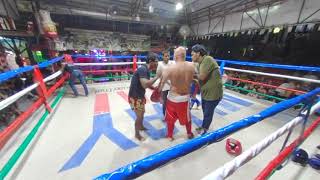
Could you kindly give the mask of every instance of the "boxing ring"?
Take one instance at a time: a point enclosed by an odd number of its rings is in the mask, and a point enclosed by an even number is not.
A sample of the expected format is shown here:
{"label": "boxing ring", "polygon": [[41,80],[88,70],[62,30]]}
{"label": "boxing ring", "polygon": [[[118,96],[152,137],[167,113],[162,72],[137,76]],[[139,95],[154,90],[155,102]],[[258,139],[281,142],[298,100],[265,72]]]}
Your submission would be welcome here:
{"label": "boxing ring", "polygon": [[[36,89],[40,95],[39,99],[19,117],[6,129],[0,133],[0,179],[130,179],[134,178],[145,179],[222,179],[229,177],[228,179],[264,179],[291,154],[292,150],[298,146],[315,153],[320,137],[320,129],[316,129],[320,120],[312,113],[319,109],[320,103],[314,100],[320,93],[319,88],[309,92],[303,92],[299,91],[302,95],[278,103],[262,100],[225,89],[223,99],[216,109],[213,122],[209,133],[204,136],[198,136],[191,140],[186,139],[185,129],[177,123],[175,127],[175,141],[170,142],[165,138],[166,132],[166,126],[163,120],[161,105],[147,100],[144,122],[148,130],[143,134],[147,139],[141,143],[134,138],[134,114],[130,109],[127,99],[130,82],[126,77],[140,65],[133,56],[133,63],[96,63],[76,64],[82,66],[133,65],[126,69],[125,75],[120,75],[97,78],[89,77],[88,81],[100,80],[105,81],[116,77],[119,81],[88,83],[89,96],[80,96],[75,99],[69,86],[63,86],[64,82],[68,77],[57,71],[47,77],[42,77],[39,69],[50,66],[64,58],[59,57],[36,66],[31,66],[0,75],[0,82],[4,82],[20,73],[33,70],[37,83],[12,96],[5,100],[0,102],[0,108],[3,109],[32,89]],[[282,169],[272,175],[272,179],[293,179],[299,177],[306,179],[316,179],[320,173],[309,167],[301,167],[289,161]],[[236,157],[229,155],[225,150],[225,140],[228,136],[237,139],[242,143],[243,153]],[[312,67],[301,67],[278,65],[269,65],[275,68],[292,69],[296,70],[320,72],[320,68]],[[192,110],[193,132],[196,127],[201,125],[202,110]],[[226,66],[232,63],[236,64],[240,62],[220,60],[220,70],[229,71],[235,70]],[[85,73],[96,72],[122,72],[123,70],[108,70],[99,68],[98,70],[84,70]],[[304,111],[295,110],[291,107],[303,102],[307,104]],[[285,149],[279,153],[286,140],[286,133],[293,129],[286,145],[290,149]],[[241,62],[240,65],[269,67],[265,64]],[[269,162],[280,154],[282,159],[272,163],[272,167],[267,166]],[[46,87],[45,83],[52,80],[56,83],[51,87]],[[299,79],[307,82],[319,83],[319,80]],[[150,97],[152,90],[146,90],[146,97]],[[81,86],[77,85],[80,94],[84,94]]]}

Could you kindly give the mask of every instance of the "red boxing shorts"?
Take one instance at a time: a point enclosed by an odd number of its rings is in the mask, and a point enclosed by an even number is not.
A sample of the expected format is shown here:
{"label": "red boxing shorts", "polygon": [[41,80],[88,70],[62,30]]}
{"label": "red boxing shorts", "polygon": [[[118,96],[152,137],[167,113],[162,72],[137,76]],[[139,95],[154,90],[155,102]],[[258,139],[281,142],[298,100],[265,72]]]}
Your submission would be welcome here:
{"label": "red boxing shorts", "polygon": [[189,95],[183,96],[175,96],[170,95],[170,91],[168,97],[166,104],[166,110],[165,119],[167,122],[168,123],[175,123],[175,122],[178,118],[180,123],[182,125],[187,125],[191,120],[189,106]]}

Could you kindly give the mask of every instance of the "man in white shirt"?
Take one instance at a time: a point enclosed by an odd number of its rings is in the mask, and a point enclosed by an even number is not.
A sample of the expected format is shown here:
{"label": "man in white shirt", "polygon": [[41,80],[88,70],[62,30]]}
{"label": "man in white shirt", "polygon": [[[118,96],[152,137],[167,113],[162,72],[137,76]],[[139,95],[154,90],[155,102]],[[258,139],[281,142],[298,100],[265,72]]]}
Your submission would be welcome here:
{"label": "man in white shirt", "polygon": [[[277,95],[281,98],[286,98],[284,99],[290,98],[293,94],[293,92],[291,91],[286,90],[277,88],[275,91],[276,91]],[[279,86],[281,88],[292,89],[296,89],[295,82],[293,81],[288,81],[284,83]]]}
{"label": "man in white shirt", "polygon": [[[157,72],[156,70],[157,76],[161,77],[161,76],[164,71],[164,70],[168,68],[170,64],[173,64],[168,60],[170,59],[170,55],[169,51],[164,51],[162,52],[163,56],[163,61],[159,62],[158,63]],[[165,115],[166,107],[166,105],[168,93],[170,89],[170,85],[169,83],[165,83],[161,91],[163,102],[163,115]]]}
{"label": "man in white shirt", "polygon": [[[308,92],[316,88],[317,87],[315,83],[307,82],[303,82],[301,88],[301,90],[307,91]],[[317,80],[318,78],[316,75],[311,72],[309,72],[309,73],[303,76],[303,78],[312,79]]]}
{"label": "man in white shirt", "polygon": [[317,80],[318,78],[316,75],[311,72],[308,73],[302,77],[304,78]]}

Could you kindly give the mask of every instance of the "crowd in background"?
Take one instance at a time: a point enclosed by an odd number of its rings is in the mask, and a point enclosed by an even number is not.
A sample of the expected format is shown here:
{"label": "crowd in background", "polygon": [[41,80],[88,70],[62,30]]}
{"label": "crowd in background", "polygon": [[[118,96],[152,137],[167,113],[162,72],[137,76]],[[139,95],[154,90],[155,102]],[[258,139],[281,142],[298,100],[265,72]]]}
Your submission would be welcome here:
{"label": "crowd in background", "polygon": [[[233,86],[228,86],[226,88],[239,92],[243,94],[261,99],[269,100],[275,102],[279,102],[279,100],[275,98],[270,97],[271,96],[283,99],[288,99],[296,96],[302,93],[292,91],[288,91],[280,88],[291,89],[301,91],[308,92],[316,88],[318,84],[306,82],[294,80],[258,75],[240,72],[228,71],[226,73],[229,77],[238,78],[240,79],[276,86],[279,88],[268,87],[251,83],[243,82],[236,80],[227,79],[226,83]],[[264,68],[259,68],[249,67],[248,69],[261,72],[266,72],[270,73],[271,72],[276,71],[277,74],[290,75],[297,77],[301,77],[309,79],[320,79],[314,73],[308,72],[310,73],[298,72],[292,73],[292,71],[281,70],[272,70]],[[235,88],[231,87],[234,86],[239,87],[239,88]],[[268,96],[261,95],[260,94],[270,95]],[[244,88],[246,91],[239,89]]]}
{"label": "crowd in background", "polygon": [[[26,72],[20,74],[14,78],[9,79],[4,82],[0,83],[0,102],[9,97],[17,93],[27,87],[33,84],[33,74],[30,70],[30,72]],[[25,96],[21,99],[11,104],[0,111],[0,131],[4,128],[20,115],[23,111],[24,107],[21,107],[21,102],[23,101],[26,107],[26,100],[28,101],[27,104],[33,103],[37,97],[36,92],[32,91]],[[20,65],[22,67],[30,65],[29,59],[25,57],[22,58],[22,64],[18,65],[15,59],[16,57],[14,54],[8,53],[5,51],[1,50],[0,55],[0,74],[19,68]],[[46,75],[52,73],[46,68],[40,70]]]}
{"label": "crowd in background", "polygon": [[[0,130],[9,124],[20,115],[23,111],[24,107],[21,107],[21,102],[24,102],[24,105],[28,100],[27,104],[32,104],[37,98],[36,91],[31,91],[33,92],[29,92],[26,96],[24,96],[22,100],[19,100],[13,103],[1,110],[0,111]],[[0,102],[9,97],[17,93],[27,87],[33,84],[32,75],[29,73],[24,73],[15,78],[13,78],[7,81],[0,84]]]}

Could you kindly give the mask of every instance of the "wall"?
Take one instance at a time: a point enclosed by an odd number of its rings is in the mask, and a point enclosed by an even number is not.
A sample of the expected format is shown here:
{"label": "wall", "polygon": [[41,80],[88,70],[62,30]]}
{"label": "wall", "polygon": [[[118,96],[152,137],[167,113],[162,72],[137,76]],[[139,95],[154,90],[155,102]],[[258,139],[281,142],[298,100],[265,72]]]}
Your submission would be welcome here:
{"label": "wall", "polygon": [[19,14],[16,4],[14,0],[1,0],[0,3],[0,15],[3,16],[8,16],[14,19],[15,19],[19,18]]}
{"label": "wall", "polygon": [[[258,9],[254,9],[246,12],[245,14],[241,12],[228,15],[224,17],[212,19],[210,24],[209,21],[202,22],[198,24],[193,24],[191,27],[195,34],[196,35],[203,35],[211,33],[218,33],[232,31],[236,31],[253,28],[257,28],[265,26],[267,27],[286,24],[290,24],[312,22],[316,22],[320,21],[320,4],[320,0],[306,0],[303,8],[299,19],[299,13],[302,6],[303,0],[288,0],[281,3],[274,4],[268,8],[266,7],[259,8],[261,16],[260,18]],[[306,18],[315,12],[317,12],[314,15],[307,19]],[[241,25],[242,14],[243,16],[243,20]],[[268,11],[268,16],[266,16]],[[252,19],[249,17],[251,15]],[[315,11],[319,10],[318,12]]]}
{"label": "wall", "polygon": [[86,30],[66,28],[65,31],[69,32],[61,37],[61,41],[65,43],[66,49],[88,50],[97,48],[101,48],[116,51],[149,51],[151,42],[150,36],[130,34],[120,33],[115,33],[107,31],[102,31]]}

